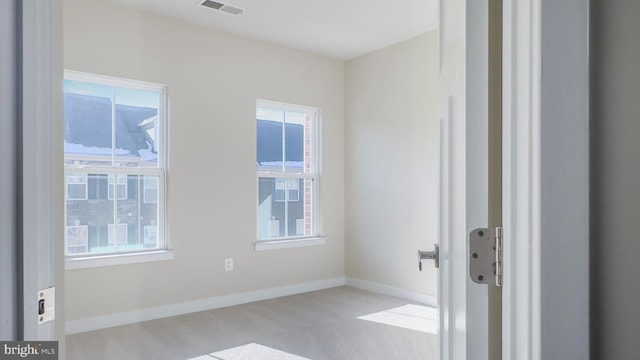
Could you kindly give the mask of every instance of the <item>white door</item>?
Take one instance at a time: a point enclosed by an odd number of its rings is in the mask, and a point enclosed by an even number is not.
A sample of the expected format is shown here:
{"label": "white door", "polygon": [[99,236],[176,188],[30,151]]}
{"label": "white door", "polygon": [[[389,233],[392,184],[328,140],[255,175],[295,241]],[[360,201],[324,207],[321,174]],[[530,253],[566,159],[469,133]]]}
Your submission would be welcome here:
{"label": "white door", "polygon": [[[488,72],[489,66],[489,0],[440,0],[439,15],[440,73],[439,89],[441,110],[439,200],[439,231],[440,263],[438,297],[440,348],[440,359],[446,360],[471,359],[476,360],[499,359],[501,350],[499,341],[490,345],[490,339],[500,339],[500,311],[501,297],[499,292],[490,297],[489,285],[480,285],[471,281],[468,268],[468,235],[473,229],[489,227],[489,120]],[[490,305],[498,309],[498,320],[490,321],[489,311]]]}
{"label": "white door", "polygon": [[[540,102],[541,76],[541,4],[539,0],[502,1],[498,0],[439,0],[441,144],[439,244],[441,253],[438,292],[440,348],[440,359],[541,359],[541,209],[541,106]],[[489,216],[489,188],[488,178],[489,158],[488,134],[490,111],[500,110],[501,133],[495,141],[502,143],[501,177],[499,188],[502,208],[497,221],[503,224],[504,247],[503,288],[496,293],[486,285],[473,284],[468,274],[468,233],[475,228],[496,226],[496,213]],[[490,37],[495,45],[493,34],[489,37],[489,24],[494,30],[497,23],[501,29],[501,48],[498,84],[502,95],[489,101],[489,88],[488,69],[495,73],[494,62],[489,62],[488,45]],[[495,6],[503,7],[496,15]],[[585,179],[574,179],[578,184]],[[580,279],[577,274],[571,279]]]}

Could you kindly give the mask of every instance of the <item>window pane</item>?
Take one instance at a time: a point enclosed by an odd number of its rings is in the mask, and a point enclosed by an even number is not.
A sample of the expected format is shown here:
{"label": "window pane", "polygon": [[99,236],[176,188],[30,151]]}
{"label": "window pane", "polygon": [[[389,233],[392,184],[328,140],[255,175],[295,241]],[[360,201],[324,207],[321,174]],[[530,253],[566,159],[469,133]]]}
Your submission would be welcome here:
{"label": "window pane", "polygon": [[265,239],[279,237],[306,236],[313,236],[313,205],[312,201],[313,180],[300,178],[259,178],[258,230],[258,239]]}
{"label": "window pane", "polygon": [[144,176],[144,204],[153,204],[157,203],[158,199],[158,190],[159,176]]}
{"label": "window pane", "polygon": [[302,172],[305,159],[304,155],[305,137],[305,127],[307,114],[298,112],[286,111],[285,114],[285,158],[286,170]]}
{"label": "window pane", "polygon": [[[66,223],[67,229],[65,240],[67,255],[75,255],[83,253],[101,253],[134,251],[161,247],[158,238],[158,208],[157,203],[144,203],[140,196],[144,188],[143,179],[147,179],[149,183],[157,185],[159,181],[159,176],[149,176],[101,174],[88,174],[89,197],[83,201],[67,199]],[[108,185],[121,189],[126,188],[125,195],[120,199],[108,199],[107,194]]]}
{"label": "window pane", "polygon": [[64,140],[65,162],[69,164],[78,163],[94,165],[111,165],[112,147],[112,88],[108,86],[78,81],[64,80]]}
{"label": "window pane", "polygon": [[159,219],[157,199],[158,199],[158,192],[159,176],[145,176],[140,178],[143,180],[141,186],[144,192],[144,201],[140,203],[140,209],[139,224],[141,228],[141,238],[140,242],[145,249],[161,247],[158,241],[158,219]]}
{"label": "window pane", "polygon": [[272,178],[259,178],[258,205],[258,235],[259,239],[266,239],[276,237],[285,237],[285,210],[286,202],[282,201],[276,201],[276,179]]}
{"label": "window pane", "polygon": [[312,199],[313,179],[288,179],[288,193],[289,193],[287,213],[288,219],[287,223],[289,236],[311,236],[313,227],[312,220]]}
{"label": "window pane", "polygon": [[82,236],[86,237],[87,248],[85,252],[92,253],[103,253],[116,250],[114,246],[109,246],[108,224],[114,224],[114,202],[107,199],[106,193],[107,183],[107,174],[89,174],[87,177],[88,181],[89,195],[87,200],[81,201],[66,201],[66,223],[67,229],[76,229],[74,230],[67,230],[66,236],[67,246],[67,255],[72,255],[78,253],[69,247],[80,242],[78,232],[79,227],[86,227],[86,232]]}
{"label": "window pane", "polygon": [[118,229],[115,233],[118,251],[128,251],[141,250],[144,248],[142,243],[140,223],[140,183],[141,177],[130,175],[119,175],[116,177],[118,190],[123,189],[125,197],[119,197],[116,201],[116,224],[118,224]]}
{"label": "window pane", "polygon": [[[65,164],[135,166],[158,167],[158,150],[161,146],[159,124],[160,92],[138,90],[70,80],[64,80],[64,113]],[[115,150],[112,143],[115,124]],[[113,111],[113,102],[115,102],[115,115]],[[116,164],[112,162],[115,154]]]}
{"label": "window pane", "polygon": [[114,89],[116,106],[115,126],[116,138],[116,159],[119,166],[149,166],[158,167],[158,152],[160,136],[158,122],[158,111],[160,104],[160,93],[152,91],[146,91],[117,87]]}
{"label": "window pane", "polygon": [[119,200],[126,200],[128,196],[128,176],[125,174],[110,174],[108,177],[108,199],[114,199],[114,197]]}
{"label": "window pane", "polygon": [[67,184],[67,200],[83,200],[87,199],[87,178],[86,174],[68,174],[66,178]]}
{"label": "window pane", "polygon": [[284,202],[286,198],[286,179],[275,179],[275,201],[278,202]]}
{"label": "window pane", "polygon": [[118,247],[124,248],[128,244],[127,239],[128,238],[127,229],[128,229],[127,224],[119,224],[119,223],[115,225],[113,224],[108,224],[108,243],[109,247],[115,247],[117,243]]}
{"label": "window pane", "polygon": [[258,207],[258,239],[283,238],[317,235],[314,214],[315,183],[318,169],[316,151],[318,141],[316,131],[319,114],[319,109],[303,106],[284,104],[260,100],[256,101],[257,135],[257,167],[259,192]]}
{"label": "window pane", "polygon": [[81,225],[77,226],[66,226],[65,242],[66,244],[65,248],[66,254],[83,254],[88,252],[88,227],[85,225]]}
{"label": "window pane", "polygon": [[282,170],[283,162],[283,141],[284,111],[280,110],[259,107],[256,112],[257,124],[257,165],[258,169],[269,170]]}
{"label": "window pane", "polygon": [[300,183],[301,179],[293,178],[295,179],[288,179],[287,183],[287,187],[288,201],[299,201],[299,195]]}

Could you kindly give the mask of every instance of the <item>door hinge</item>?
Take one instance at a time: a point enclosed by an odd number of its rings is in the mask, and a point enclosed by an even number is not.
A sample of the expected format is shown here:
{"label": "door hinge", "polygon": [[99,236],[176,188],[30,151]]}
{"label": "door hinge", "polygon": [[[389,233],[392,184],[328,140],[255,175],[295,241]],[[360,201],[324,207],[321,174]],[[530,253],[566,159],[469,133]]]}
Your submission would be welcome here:
{"label": "door hinge", "polygon": [[503,283],[503,230],[500,226],[493,228],[481,228],[473,230],[470,234],[469,243],[469,266],[471,279],[476,283],[481,284],[490,284],[500,287]]}

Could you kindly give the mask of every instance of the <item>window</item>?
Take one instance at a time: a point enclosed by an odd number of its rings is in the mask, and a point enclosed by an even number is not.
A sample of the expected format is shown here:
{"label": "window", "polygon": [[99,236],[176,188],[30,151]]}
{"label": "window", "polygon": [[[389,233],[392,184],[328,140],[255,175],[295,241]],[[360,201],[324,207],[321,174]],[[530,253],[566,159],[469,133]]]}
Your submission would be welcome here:
{"label": "window", "polygon": [[318,177],[318,135],[319,109],[259,100],[256,107],[257,133],[257,184],[258,190],[257,213],[257,236],[259,241],[316,237],[318,229],[317,219]]}
{"label": "window", "polygon": [[66,226],[66,254],[82,254],[88,252],[88,227],[85,225],[79,225],[74,226]]}
{"label": "window", "polygon": [[67,176],[67,200],[87,200],[88,187],[87,186],[87,174],[76,174],[69,173]]}
{"label": "window", "polygon": [[118,224],[115,227],[114,224],[108,224],[108,243],[110,246],[114,246],[116,242],[119,245],[127,246],[128,242],[128,229],[127,224]]}
{"label": "window", "polygon": [[275,201],[278,202],[291,201],[295,202],[299,201],[299,180],[295,178],[283,179],[285,178],[277,178],[275,184],[276,188],[275,189]]}
{"label": "window", "polygon": [[64,158],[66,186],[65,222],[66,226],[65,246],[67,259],[84,258],[99,254],[121,254],[166,249],[165,226],[166,130],[166,87],[161,85],[69,71],[65,71],[64,88]]}
{"label": "window", "polygon": [[149,204],[153,204],[157,203],[158,195],[158,178],[153,176],[144,176],[144,202]]}
{"label": "window", "polygon": [[108,199],[111,200],[115,199],[120,200],[127,200],[127,175],[119,174],[110,174],[108,177]]}

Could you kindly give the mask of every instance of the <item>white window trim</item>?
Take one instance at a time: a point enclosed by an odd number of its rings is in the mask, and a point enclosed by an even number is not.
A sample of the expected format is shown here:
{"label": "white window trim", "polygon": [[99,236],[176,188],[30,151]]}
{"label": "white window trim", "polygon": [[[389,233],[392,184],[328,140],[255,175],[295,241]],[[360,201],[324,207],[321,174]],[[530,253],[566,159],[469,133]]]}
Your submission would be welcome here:
{"label": "white window trim", "polygon": [[[257,175],[256,180],[256,199],[259,192],[259,178],[295,178],[312,179],[314,184],[312,192],[312,235],[308,236],[296,236],[265,238],[258,238],[254,244],[255,251],[272,250],[306,246],[324,245],[325,239],[322,235],[322,217],[320,211],[320,205],[319,194],[321,190],[320,177],[322,168],[321,155],[321,148],[322,131],[321,120],[321,108],[258,99],[255,107],[281,109],[287,111],[314,113],[315,117],[313,124],[313,145],[310,156],[314,167],[314,172],[310,174],[304,173],[304,168],[302,172],[287,171],[283,172],[277,171],[270,171],[265,168],[256,171]],[[256,222],[258,219],[258,208],[256,205]],[[256,237],[258,237],[258,228],[256,225]],[[288,194],[285,193],[288,199]]]}
{"label": "white window trim", "polygon": [[265,251],[286,249],[293,248],[313,246],[320,246],[326,244],[326,238],[322,237],[314,236],[316,237],[292,238],[288,238],[277,240],[259,240],[254,243],[254,251]]}
{"label": "white window trim", "polygon": [[118,265],[123,265],[127,264],[151,262],[157,261],[170,260],[174,259],[174,251],[169,249],[164,250],[160,250],[137,252],[133,252],[114,254],[109,254],[93,256],[88,256],[72,258],[67,258],[65,262],[65,269],[69,270]]}
{"label": "white window trim", "polygon": [[[158,168],[93,167],[71,164],[65,164],[65,177],[68,172],[76,173],[81,172],[88,174],[124,174],[128,175],[135,171],[138,176],[149,175],[158,176],[158,199],[156,203],[159,209],[157,222],[158,232],[158,248],[136,252],[127,252],[107,254],[85,254],[74,256],[65,254],[65,269],[75,269],[146,262],[173,259],[173,250],[169,248],[168,230],[168,201],[166,181],[168,166],[167,156],[169,151],[168,134],[168,91],[166,85],[148,82],[68,70],[64,70],[64,79],[69,80],[89,82],[112,86],[125,87],[139,90],[156,91],[160,92],[158,112],[160,120],[158,124],[159,135],[158,140],[162,145],[164,151],[158,151]],[[67,217],[66,212],[67,207],[65,205],[65,222]]]}

